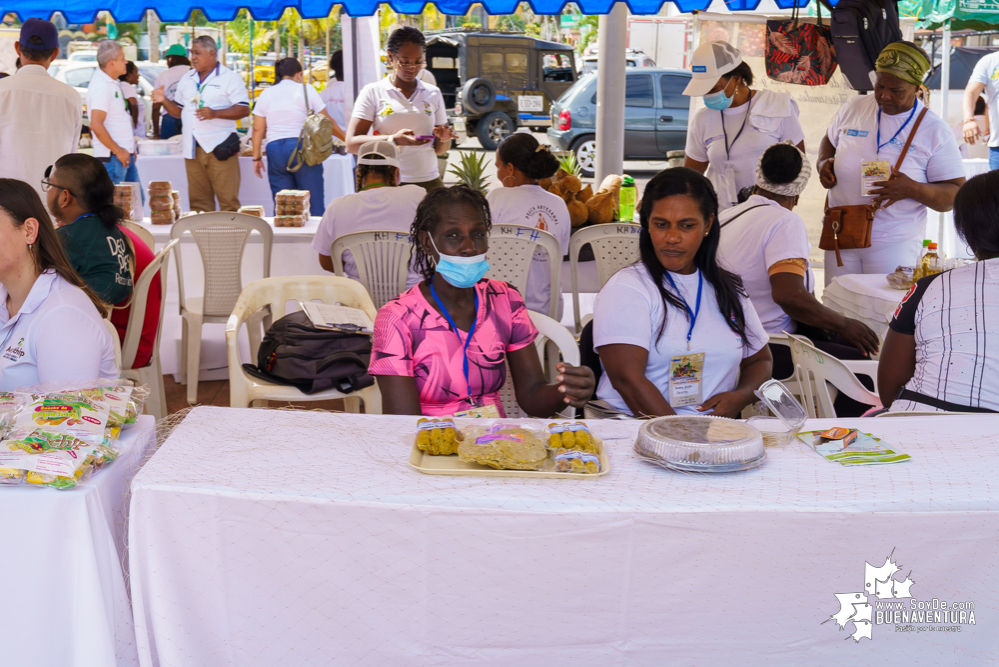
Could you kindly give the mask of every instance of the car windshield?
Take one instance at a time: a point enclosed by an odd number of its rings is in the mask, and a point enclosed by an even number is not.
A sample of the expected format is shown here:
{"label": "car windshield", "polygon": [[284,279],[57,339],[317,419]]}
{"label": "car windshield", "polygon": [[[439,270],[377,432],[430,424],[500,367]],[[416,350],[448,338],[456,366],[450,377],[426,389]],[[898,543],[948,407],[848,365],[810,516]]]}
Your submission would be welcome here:
{"label": "car windshield", "polygon": [[260,58],[254,60],[254,67],[274,67],[276,61],[272,58]]}
{"label": "car windshield", "polygon": [[67,84],[73,87],[83,88],[87,88],[94,74],[96,68],[92,67],[82,67],[65,71],[65,79]]}

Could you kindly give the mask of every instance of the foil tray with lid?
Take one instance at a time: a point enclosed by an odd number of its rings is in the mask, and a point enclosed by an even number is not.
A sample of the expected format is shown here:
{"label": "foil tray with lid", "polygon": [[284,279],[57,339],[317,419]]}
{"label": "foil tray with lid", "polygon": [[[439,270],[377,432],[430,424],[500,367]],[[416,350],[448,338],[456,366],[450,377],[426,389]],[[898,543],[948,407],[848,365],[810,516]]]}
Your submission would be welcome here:
{"label": "foil tray with lid", "polygon": [[726,418],[707,415],[680,415],[656,418],[646,422],[641,426],[635,445],[635,451],[644,459],[673,470],[692,472],[729,472],[746,470],[760,465],[765,458],[762,433],[754,427],[746,423]]}

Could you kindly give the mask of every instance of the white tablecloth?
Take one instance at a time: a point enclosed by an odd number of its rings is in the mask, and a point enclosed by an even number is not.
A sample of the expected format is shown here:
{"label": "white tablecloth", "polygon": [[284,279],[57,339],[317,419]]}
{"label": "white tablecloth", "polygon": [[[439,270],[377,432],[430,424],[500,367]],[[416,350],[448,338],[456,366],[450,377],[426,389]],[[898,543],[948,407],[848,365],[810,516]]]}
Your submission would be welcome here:
{"label": "white tablecloth", "polygon": [[836,278],[823,290],[822,301],[826,306],[848,317],[862,321],[880,336],[883,340],[893,315],[906,291],[896,290],[890,287],[885,276],[880,274],[848,274]]}
{"label": "white tablecloth", "polygon": [[[940,243],[940,248],[947,257],[955,257],[967,259],[974,259],[967,246],[957,235],[954,225],[953,212],[940,213],[928,210],[927,238]],[[963,159],[966,178],[970,179],[976,175],[989,172],[988,158]],[[943,230],[942,239],[939,229],[941,215],[943,219]]]}
{"label": "white tablecloth", "polygon": [[[180,193],[184,212],[190,210],[186,171],[183,157],[179,155],[169,156],[144,156],[139,154],[136,163],[143,190],[147,189],[150,180],[169,180]],[[239,196],[241,205],[264,205],[266,216],[273,216],[274,212],[272,195],[267,177],[259,178],[254,174],[252,156],[239,156],[241,178]],[[354,192],[353,156],[333,155],[323,163],[325,186],[324,191],[325,205],[328,206],[335,198]],[[149,215],[150,210],[147,204],[144,208],[145,216]],[[266,156],[264,156],[264,164],[266,172]]]}
{"label": "white tablecloth", "polygon": [[[129,542],[133,601],[141,665],[438,665],[442,664],[555,665],[897,665],[995,662],[999,625],[999,494],[995,486],[999,421],[994,417],[922,417],[838,421],[867,429],[900,446],[914,460],[904,465],[848,468],[824,460],[800,443],[770,449],[762,467],[745,473],[710,476],[672,473],[638,460],[631,449],[640,422],[589,422],[608,446],[612,471],[602,479],[576,480],[424,476],[407,466],[415,418],[197,407],[133,481]],[[891,624],[873,627],[873,639],[855,643],[827,619],[841,608],[834,594],[864,591],[865,561],[879,567],[890,553],[915,582],[910,593],[919,600],[974,601],[977,625],[954,632],[897,633]]]}
{"label": "white tablecloth", "polygon": [[133,665],[138,663],[132,615],[123,568],[125,554],[125,519],[131,479],[155,443],[154,418],[142,415],[136,425],[127,427],[120,442],[122,451],[118,460],[93,476],[86,485],[67,491],[24,486],[0,487],[0,545],[6,573],[3,586],[4,602],[0,607],[0,663],[6,667],[83,666]]}

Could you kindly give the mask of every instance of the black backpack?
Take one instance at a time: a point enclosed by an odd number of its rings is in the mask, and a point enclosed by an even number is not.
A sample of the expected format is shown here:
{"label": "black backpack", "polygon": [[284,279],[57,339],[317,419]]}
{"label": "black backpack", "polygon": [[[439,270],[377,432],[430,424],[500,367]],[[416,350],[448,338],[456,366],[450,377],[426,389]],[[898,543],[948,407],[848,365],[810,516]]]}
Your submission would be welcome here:
{"label": "black backpack", "polygon": [[902,40],[896,0],[839,0],[835,7],[831,7],[831,31],[838,64],[851,88],[860,91],[874,90],[869,75],[874,69],[875,62],[883,49],[890,43]]}
{"label": "black backpack", "polygon": [[279,318],[267,331],[261,343],[258,354],[258,365],[243,364],[243,369],[255,377],[269,382],[294,386],[304,393],[311,394],[331,389],[348,393],[373,385],[375,380],[367,373],[372,347],[370,335],[347,333],[316,328],[303,310]]}

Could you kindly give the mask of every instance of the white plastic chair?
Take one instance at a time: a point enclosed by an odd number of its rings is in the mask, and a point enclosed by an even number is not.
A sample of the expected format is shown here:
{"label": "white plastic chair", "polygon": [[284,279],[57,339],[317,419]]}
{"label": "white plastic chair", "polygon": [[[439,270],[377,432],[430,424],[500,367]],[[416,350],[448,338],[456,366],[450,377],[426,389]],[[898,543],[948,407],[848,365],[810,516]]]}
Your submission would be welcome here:
{"label": "white plastic chair", "polygon": [[[273,236],[273,230],[269,223],[257,217],[231,212],[212,212],[185,217],[173,225],[170,238],[178,240],[187,232],[191,233],[198,246],[204,268],[204,296],[185,298],[182,252],[175,252],[178,275],[178,289],[180,312],[183,321],[181,347],[181,382],[187,384],[187,399],[190,404],[196,403],[199,375],[202,329],[203,323],[227,323],[243,287],[241,271],[246,242],[253,231],[260,233],[263,243],[263,278],[269,277]],[[251,336],[258,332],[254,327]]]}
{"label": "white plastic chair", "polygon": [[638,261],[640,256],[639,249],[640,225],[625,223],[609,223],[586,227],[575,232],[570,239],[569,251],[574,317],[577,334],[581,332],[583,327],[593,317],[581,318],[580,311],[578,280],[578,268],[580,251],[587,243],[591,246],[596,263],[599,285],[601,289],[617,271]]}
{"label": "white plastic chair", "polygon": [[872,376],[876,382],[877,362],[867,361],[847,363],[813,346],[807,338],[788,334],[796,380],[809,418],[833,418],[837,417],[834,407],[835,391],[840,391],[856,401],[879,408],[883,405],[878,395],[864,387],[855,376],[856,372]]}
{"label": "white plastic chair", "polygon": [[[339,303],[344,306],[362,309],[374,322],[377,312],[367,292],[359,282],[338,276],[283,276],[262,279],[251,283],[244,288],[227,322],[226,339],[230,385],[230,406],[246,408],[256,401],[272,400],[293,402],[304,401],[317,401],[344,398],[347,412],[359,412],[359,401],[363,401],[367,414],[382,414],[381,396],[376,384],[350,394],[332,390],[311,394],[304,394],[295,387],[275,384],[255,378],[244,371],[239,354],[238,337],[240,328],[249,323],[251,361],[256,362],[260,344],[260,320],[254,316],[263,309],[267,309],[274,321],[285,315],[287,302],[310,301],[316,300],[329,304]],[[250,329],[257,327],[256,337]]]}
{"label": "white plastic chair", "polygon": [[340,236],[333,241],[330,251],[336,275],[345,277],[343,255],[345,251],[350,251],[357,267],[359,282],[368,290],[377,310],[404,291],[409,273],[410,258],[412,246],[409,234],[397,231],[385,230],[355,232]]}
{"label": "white plastic chair", "polygon": [[151,251],[155,252],[156,243],[153,234],[147,229],[141,225],[132,221],[127,221],[127,220],[122,223],[127,229],[135,234],[144,241]]}
{"label": "white plastic chair", "polygon": [[[558,374],[555,366],[560,360],[574,366],[580,365],[580,355],[578,345],[572,334],[556,320],[540,313],[529,311],[529,316],[540,333],[534,342],[543,370],[546,365],[546,349],[548,353],[547,366],[551,382]],[[500,391],[500,400],[508,417],[526,416],[517,402],[512,378],[508,363],[506,380]],[[565,418],[575,418],[575,408],[568,405],[560,414]]]}
{"label": "white plastic chair", "polygon": [[104,322],[111,335],[113,343],[115,360],[115,367],[118,373],[118,377],[121,377],[122,359],[122,355],[121,344],[116,327],[114,325],[109,319],[104,319]]}
{"label": "white plastic chair", "polygon": [[547,252],[551,271],[550,280],[551,284],[549,316],[557,320],[561,293],[561,276],[562,254],[558,240],[550,233],[533,227],[503,224],[492,226],[487,257],[491,269],[486,273],[486,278],[507,282],[519,290],[522,295],[526,294],[528,277],[535,250],[540,247]]}
{"label": "white plastic chair", "polygon": [[[122,342],[122,377],[149,386],[151,392],[143,410],[159,419],[167,415],[164,384],[160,360],[160,344],[165,310],[167,277],[169,255],[180,242],[175,239],[166,244],[154,258],[134,283],[132,304],[127,325],[125,338]],[[149,290],[156,275],[160,276],[161,292],[160,315],[150,363],[143,368],[133,368],[144,324]]]}

